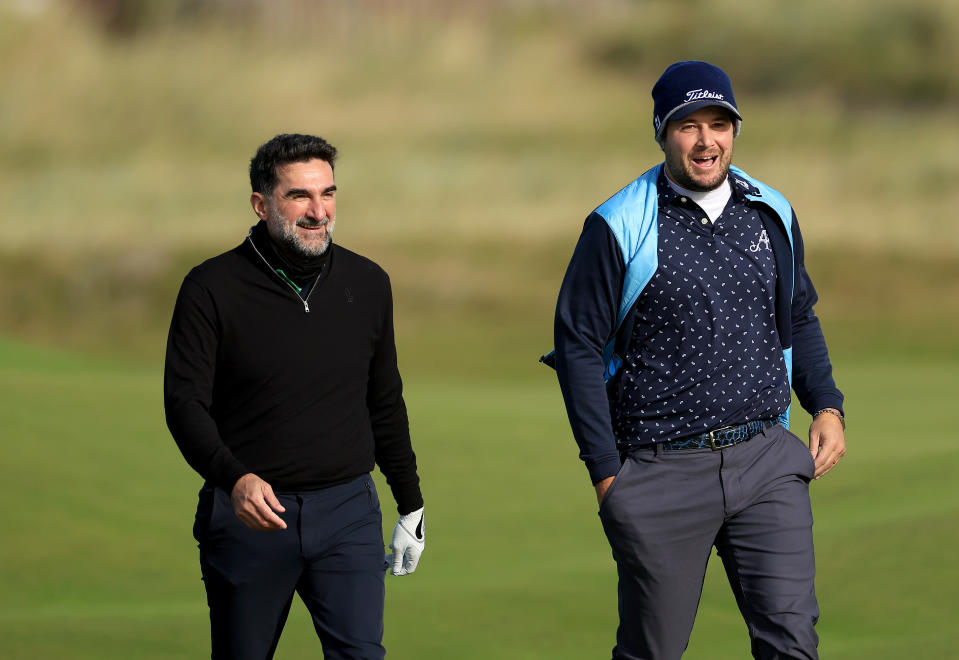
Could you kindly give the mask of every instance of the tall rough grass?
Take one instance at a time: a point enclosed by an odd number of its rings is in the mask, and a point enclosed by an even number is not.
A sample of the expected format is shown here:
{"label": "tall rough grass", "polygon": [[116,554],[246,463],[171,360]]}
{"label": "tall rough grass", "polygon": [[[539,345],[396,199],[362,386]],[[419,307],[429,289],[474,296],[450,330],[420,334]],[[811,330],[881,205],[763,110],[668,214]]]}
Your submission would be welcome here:
{"label": "tall rough grass", "polygon": [[797,209],[809,244],[860,263],[884,263],[873,256],[898,251],[948,264],[959,254],[959,225],[951,220],[959,200],[958,128],[952,110],[957,92],[956,58],[959,7],[929,0],[771,3],[722,0],[564,3],[491,1],[460,6],[436,1],[343,3],[180,3],[204,8],[184,13],[144,0],[135,30],[110,31],[71,4],[50,2],[27,14],[0,2],[0,178],[0,264],[6,281],[0,296],[0,332],[115,339],[160,334],[185,265],[238,243],[254,219],[247,203],[246,163],[258,143],[283,130],[323,134],[341,148],[338,240],[381,261],[393,274],[398,298],[418,310],[411,321],[440,319],[475,327],[494,309],[508,308],[518,323],[544,330],[558,279],[586,213],[662,156],[652,139],[650,85],[671,60],[709,58],[731,71],[745,122],[735,161],[789,195]]}

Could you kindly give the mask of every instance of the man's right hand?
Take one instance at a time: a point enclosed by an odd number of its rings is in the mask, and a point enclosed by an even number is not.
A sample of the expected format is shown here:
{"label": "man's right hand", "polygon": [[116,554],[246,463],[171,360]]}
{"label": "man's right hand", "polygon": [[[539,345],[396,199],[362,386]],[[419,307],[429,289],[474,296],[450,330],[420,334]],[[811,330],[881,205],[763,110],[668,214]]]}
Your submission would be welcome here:
{"label": "man's right hand", "polygon": [[248,473],[236,481],[231,493],[231,498],[236,516],[249,528],[258,531],[285,529],[288,525],[276,514],[285,510],[276,497],[270,484],[252,473]]}
{"label": "man's right hand", "polygon": [[611,476],[604,479],[596,483],[594,487],[595,488],[598,504],[601,505],[606,496],[607,491],[614,481],[615,477]]}

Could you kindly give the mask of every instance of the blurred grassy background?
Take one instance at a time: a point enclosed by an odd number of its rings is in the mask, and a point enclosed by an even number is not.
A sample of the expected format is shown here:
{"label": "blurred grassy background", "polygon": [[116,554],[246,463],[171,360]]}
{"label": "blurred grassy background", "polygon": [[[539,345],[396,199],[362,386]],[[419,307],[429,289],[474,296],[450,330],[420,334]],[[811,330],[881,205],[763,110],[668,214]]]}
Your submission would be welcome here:
{"label": "blurred grassy background", "polygon": [[[615,575],[553,376],[534,361],[549,345],[555,292],[586,213],[661,157],[652,139],[650,86],[675,59],[709,58],[731,73],[745,122],[735,162],[790,196],[799,215],[840,386],[848,397],[850,455],[836,474],[814,485],[824,658],[959,657],[949,623],[959,575],[948,557],[957,540],[959,466],[949,412],[956,399],[959,242],[955,104],[959,99],[959,5],[928,0],[768,3],[723,0],[558,2],[488,0],[456,6],[433,0],[340,3],[173,0],[5,1],[0,6],[0,424],[6,468],[0,551],[0,656],[15,658],[177,658],[206,654],[205,609],[190,529],[198,479],[181,460],[163,425],[160,374],[167,322],[179,281],[192,264],[238,244],[253,221],[245,166],[257,145],[280,131],[314,132],[341,149],[337,241],[382,263],[394,280],[400,358],[431,522],[430,544],[416,577],[388,582],[387,645],[395,658],[580,658],[606,655],[615,625]],[[740,658],[746,654],[745,630],[714,560],[688,658]],[[318,646],[298,605],[276,657],[314,657]]]}

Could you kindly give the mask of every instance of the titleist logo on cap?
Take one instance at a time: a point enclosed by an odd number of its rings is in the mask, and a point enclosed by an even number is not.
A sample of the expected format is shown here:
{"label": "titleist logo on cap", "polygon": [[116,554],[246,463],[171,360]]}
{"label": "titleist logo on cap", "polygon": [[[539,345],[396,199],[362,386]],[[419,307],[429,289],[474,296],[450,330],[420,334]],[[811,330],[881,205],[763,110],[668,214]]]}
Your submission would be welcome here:
{"label": "titleist logo on cap", "polygon": [[654,103],[653,120],[656,140],[660,142],[664,139],[665,124],[669,119],[680,120],[700,108],[708,106],[722,106],[734,117],[734,135],[738,135],[742,119],[738,110],[729,76],[719,68],[709,63],[700,61],[680,61],[669,66],[660,77],[653,87],[652,94]]}
{"label": "titleist logo on cap", "polygon": [[686,92],[685,102],[687,103],[692,101],[704,99],[723,100],[725,95],[708,90],[700,89],[694,89]]}

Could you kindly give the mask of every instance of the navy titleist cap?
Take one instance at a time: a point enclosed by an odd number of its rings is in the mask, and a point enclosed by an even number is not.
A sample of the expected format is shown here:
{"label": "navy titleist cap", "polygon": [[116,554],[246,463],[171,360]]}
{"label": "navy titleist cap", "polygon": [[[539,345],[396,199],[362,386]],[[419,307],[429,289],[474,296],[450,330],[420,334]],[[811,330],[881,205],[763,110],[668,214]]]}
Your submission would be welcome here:
{"label": "navy titleist cap", "polygon": [[711,106],[720,106],[730,111],[735,118],[734,137],[739,135],[742,119],[735,102],[730,79],[726,73],[714,65],[700,61],[681,61],[670,65],[661,76],[652,89],[652,96],[654,100],[654,127],[656,141],[662,143],[666,123],[671,120],[678,120],[704,107]]}

